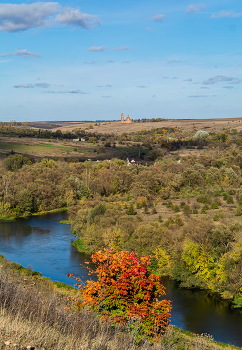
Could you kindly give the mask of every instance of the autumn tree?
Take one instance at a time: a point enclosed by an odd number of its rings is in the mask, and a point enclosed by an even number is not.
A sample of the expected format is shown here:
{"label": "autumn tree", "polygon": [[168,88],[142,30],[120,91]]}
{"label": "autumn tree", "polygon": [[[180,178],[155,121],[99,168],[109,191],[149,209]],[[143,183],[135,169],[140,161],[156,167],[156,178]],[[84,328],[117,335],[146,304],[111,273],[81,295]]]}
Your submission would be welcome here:
{"label": "autumn tree", "polygon": [[82,289],[83,305],[100,313],[103,319],[111,319],[114,324],[120,323],[124,325],[132,323],[132,328],[138,331],[140,338],[144,335],[153,338],[165,332],[169,325],[170,318],[171,302],[166,300],[157,300],[160,296],[165,295],[165,288],[161,283],[161,277],[150,273],[148,268],[151,263],[151,257],[147,256],[139,257],[135,252],[119,251],[110,247],[104,248],[92,255],[92,260],[96,265],[97,281],[88,281],[84,288],[78,280],[78,286]]}

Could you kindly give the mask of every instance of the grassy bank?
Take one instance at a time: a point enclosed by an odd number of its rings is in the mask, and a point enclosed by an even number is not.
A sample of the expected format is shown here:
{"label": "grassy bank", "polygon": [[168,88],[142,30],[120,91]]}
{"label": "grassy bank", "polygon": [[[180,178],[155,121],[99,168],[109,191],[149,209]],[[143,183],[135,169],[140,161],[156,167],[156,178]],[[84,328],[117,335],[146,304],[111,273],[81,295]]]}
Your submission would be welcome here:
{"label": "grassy bank", "polygon": [[15,263],[6,260],[0,255],[0,349],[23,349],[31,346],[37,349],[44,349],[75,350],[79,349],[88,350],[109,350],[126,349],[149,350],[186,350],[191,349],[226,350],[239,349],[238,347],[217,343],[210,336],[193,334],[172,326],[159,343],[151,344],[145,340],[141,343],[137,344],[127,328],[113,327],[107,323],[100,324],[98,316],[94,313],[84,310],[77,313],[68,301],[78,300],[80,296],[79,291],[72,287],[59,282],[52,282],[48,279]]}
{"label": "grassy bank", "polygon": [[[69,208],[65,207],[63,208],[59,208],[51,210],[38,212],[36,213],[26,213],[25,215],[17,216],[18,215],[14,216],[7,217],[5,216],[0,216],[0,221],[13,221],[18,218],[25,218],[29,216],[39,216],[51,213],[56,213],[68,211],[66,210]],[[68,223],[66,222],[60,222],[63,223]]]}

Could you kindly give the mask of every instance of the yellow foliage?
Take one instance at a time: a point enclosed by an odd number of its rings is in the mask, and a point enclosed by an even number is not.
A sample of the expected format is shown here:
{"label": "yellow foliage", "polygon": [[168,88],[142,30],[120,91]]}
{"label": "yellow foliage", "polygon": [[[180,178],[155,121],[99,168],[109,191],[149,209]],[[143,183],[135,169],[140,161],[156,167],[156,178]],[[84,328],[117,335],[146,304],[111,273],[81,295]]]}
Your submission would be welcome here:
{"label": "yellow foliage", "polygon": [[172,260],[172,256],[164,249],[160,247],[157,247],[154,252],[154,255],[158,263],[159,269],[160,272],[169,276],[171,276]]}

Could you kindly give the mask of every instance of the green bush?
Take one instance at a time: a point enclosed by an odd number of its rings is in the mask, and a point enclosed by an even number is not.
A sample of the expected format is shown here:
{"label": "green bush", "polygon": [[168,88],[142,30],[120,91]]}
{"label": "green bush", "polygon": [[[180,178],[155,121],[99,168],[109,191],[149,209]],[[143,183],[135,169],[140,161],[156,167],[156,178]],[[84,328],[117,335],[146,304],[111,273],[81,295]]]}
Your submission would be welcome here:
{"label": "green bush", "polygon": [[132,202],[126,212],[128,216],[129,215],[135,215],[136,213],[134,209]]}
{"label": "green bush", "polygon": [[211,205],[211,209],[218,209],[219,207],[217,203],[213,202]]}
{"label": "green bush", "polygon": [[205,204],[202,208],[201,213],[204,214],[205,214],[208,209],[209,211],[209,207],[208,204]]}
{"label": "green bush", "polygon": [[163,219],[161,215],[159,215],[158,220],[161,224],[163,221]]}
{"label": "green bush", "polygon": [[180,212],[180,209],[178,205],[175,205],[173,208],[174,212]]}
{"label": "green bush", "polygon": [[234,215],[238,216],[242,216],[242,206],[238,206],[236,212],[236,214]]}
{"label": "green bush", "polygon": [[227,196],[227,204],[233,204],[234,202],[233,197],[231,196]]}

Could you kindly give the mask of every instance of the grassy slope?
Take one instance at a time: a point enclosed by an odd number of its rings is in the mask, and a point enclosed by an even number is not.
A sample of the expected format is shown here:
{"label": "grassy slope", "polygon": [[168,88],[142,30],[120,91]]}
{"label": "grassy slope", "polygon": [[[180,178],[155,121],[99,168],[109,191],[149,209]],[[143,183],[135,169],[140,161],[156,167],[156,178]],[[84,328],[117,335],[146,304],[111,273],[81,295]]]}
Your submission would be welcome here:
{"label": "grassy slope", "polygon": [[57,282],[51,282],[49,278],[42,277],[37,273],[29,270],[18,264],[5,260],[3,256],[0,256],[0,349],[7,349],[6,344],[15,345],[14,348],[19,349],[29,346],[33,346],[37,349],[46,349],[74,350],[78,349],[93,350],[115,350],[120,349],[159,350],[187,350],[193,348],[200,350],[206,349],[211,350],[231,350],[240,348],[215,342],[208,336],[202,336],[183,331],[173,326],[163,338],[161,342],[152,345],[148,342],[137,345],[130,334],[123,329],[110,327],[110,325],[100,325],[97,316],[93,313],[84,311],[77,313],[68,309],[67,298],[79,298],[79,291],[72,287],[63,283]]}

